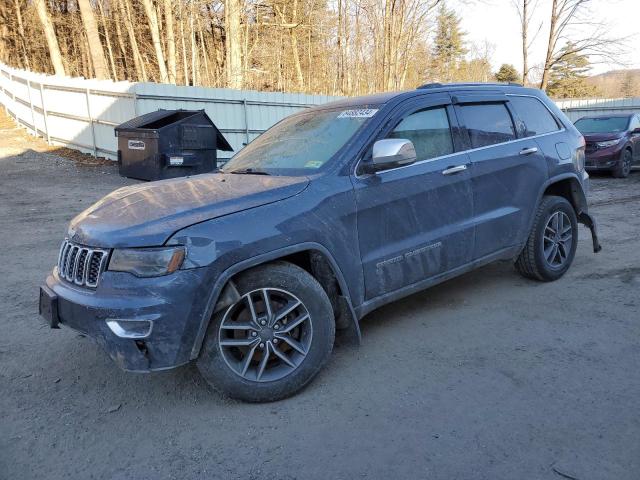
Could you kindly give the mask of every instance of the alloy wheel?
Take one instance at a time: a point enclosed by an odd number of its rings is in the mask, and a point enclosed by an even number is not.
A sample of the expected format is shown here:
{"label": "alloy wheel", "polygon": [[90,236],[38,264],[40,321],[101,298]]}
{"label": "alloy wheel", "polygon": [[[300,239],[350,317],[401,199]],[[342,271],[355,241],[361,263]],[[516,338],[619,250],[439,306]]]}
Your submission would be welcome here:
{"label": "alloy wheel", "polygon": [[567,261],[573,245],[573,234],[571,222],[567,214],[559,210],[552,213],[547,222],[544,230],[542,246],[544,258],[548,265],[555,269],[562,268]]}
{"label": "alloy wheel", "polygon": [[630,173],[631,169],[631,165],[632,157],[631,153],[627,150],[625,150],[623,156],[623,163],[622,167],[623,175],[626,176]]}
{"label": "alloy wheel", "polygon": [[243,295],[239,301],[228,309],[221,323],[218,338],[219,347],[225,361],[234,373],[247,380],[257,382],[275,381],[287,376],[299,367],[309,352],[312,338],[312,320],[306,307],[296,296],[284,290],[275,288],[262,288]]}

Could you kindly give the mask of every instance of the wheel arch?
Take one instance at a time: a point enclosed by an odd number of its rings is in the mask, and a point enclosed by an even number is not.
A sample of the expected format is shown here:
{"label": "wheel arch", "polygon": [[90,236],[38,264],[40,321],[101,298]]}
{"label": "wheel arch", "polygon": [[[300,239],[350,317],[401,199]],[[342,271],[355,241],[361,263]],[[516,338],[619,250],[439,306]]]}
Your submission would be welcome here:
{"label": "wheel arch", "polygon": [[[331,301],[336,319],[336,325],[348,330],[350,335],[356,342],[360,342],[360,330],[356,314],[353,308],[348,286],[340,268],[330,252],[321,244],[314,242],[305,242],[269,252],[239,262],[226,269],[216,280],[210,292],[205,311],[202,316],[191,353],[190,359],[196,359],[199,355],[209,323],[214,313],[219,310],[219,302],[223,302],[221,309],[234,302],[238,294],[232,280],[238,275],[254,267],[276,261],[285,261],[295,264],[309,273],[320,283],[327,293]],[[336,281],[337,291],[332,291],[331,283],[332,279]],[[337,322],[343,322],[342,326]]]}
{"label": "wheel arch", "polygon": [[588,206],[586,196],[579,180],[573,173],[550,179],[544,185],[538,199],[537,206],[545,195],[556,195],[564,198],[570,202],[574,209],[577,216],[588,210]]}
{"label": "wheel arch", "polygon": [[[562,175],[556,176],[551,178],[544,183],[540,190],[536,204],[536,209],[539,207],[540,203],[545,195],[556,195],[565,198],[573,207],[579,222],[589,228],[592,237],[593,249],[595,253],[599,252],[601,248],[598,237],[595,219],[588,213],[588,205],[585,193],[581,182],[575,173],[567,173]],[[531,231],[535,215],[532,215],[529,224],[527,232]]]}

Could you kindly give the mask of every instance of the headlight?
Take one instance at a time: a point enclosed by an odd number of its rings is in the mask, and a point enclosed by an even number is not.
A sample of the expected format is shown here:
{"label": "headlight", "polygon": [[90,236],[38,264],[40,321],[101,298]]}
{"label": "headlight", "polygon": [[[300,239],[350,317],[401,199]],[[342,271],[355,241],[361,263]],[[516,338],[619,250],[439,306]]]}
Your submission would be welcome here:
{"label": "headlight", "polygon": [[149,277],[166,275],[175,272],[182,264],[185,257],[185,249],[182,245],[177,247],[142,248],[122,249],[114,249],[109,262],[108,270],[113,271],[127,272],[140,277]]}
{"label": "headlight", "polygon": [[597,142],[596,145],[600,148],[606,148],[615,145],[620,142],[620,139],[616,139],[614,140],[599,142]]}

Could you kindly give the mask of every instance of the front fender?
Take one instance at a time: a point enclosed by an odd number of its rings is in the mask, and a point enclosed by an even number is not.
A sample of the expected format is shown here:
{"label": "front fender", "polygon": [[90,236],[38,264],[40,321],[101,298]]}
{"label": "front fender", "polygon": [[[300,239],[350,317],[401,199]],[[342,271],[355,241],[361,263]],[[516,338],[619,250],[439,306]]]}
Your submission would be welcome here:
{"label": "front fender", "polygon": [[318,251],[327,258],[333,269],[341,289],[345,294],[358,339],[361,335],[357,318],[351,300],[347,283],[341,270],[331,253],[321,244],[314,242],[306,242],[289,246],[258,255],[241,261],[224,270],[217,278],[210,292],[209,298],[198,328],[191,354],[191,359],[196,359],[199,355],[206,333],[208,326],[224,287],[234,275],[253,267],[296,253],[304,251]]}

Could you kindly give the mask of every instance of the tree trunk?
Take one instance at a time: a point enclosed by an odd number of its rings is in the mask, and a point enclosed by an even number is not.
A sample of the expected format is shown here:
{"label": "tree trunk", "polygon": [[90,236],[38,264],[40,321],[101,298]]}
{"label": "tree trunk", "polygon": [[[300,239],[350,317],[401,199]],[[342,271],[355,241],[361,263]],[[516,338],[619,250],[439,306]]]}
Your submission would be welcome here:
{"label": "tree trunk", "polygon": [[185,39],[184,24],[184,19],[183,10],[180,13],[180,27],[181,45],[182,53],[183,81],[184,85],[189,85],[188,59]]}
{"label": "tree trunk", "polygon": [[115,63],[113,51],[110,38],[108,25],[104,11],[103,0],[99,0],[97,3],[99,8],[102,25],[104,32],[107,49],[112,75],[113,81],[118,79],[117,71]]}
{"label": "tree trunk", "polygon": [[27,45],[25,35],[24,25],[22,19],[20,4],[19,0],[14,1],[15,6],[15,10],[17,23],[18,27],[18,33],[20,40],[20,48],[22,51],[23,56],[23,60],[25,68],[30,69],[30,65],[29,58],[27,51]]}
{"label": "tree trunk", "polygon": [[115,12],[118,11],[114,6],[113,10],[115,19],[116,36],[118,44],[119,52],[119,57],[122,68],[123,74],[122,78],[127,79],[127,80],[131,78],[129,74],[129,65],[127,51],[125,45],[121,27],[120,20],[124,20],[124,17],[121,12],[118,12],[122,15],[115,16]]}
{"label": "tree trunk", "polygon": [[200,18],[199,16],[197,19],[197,27],[200,40],[200,45],[201,47],[204,66],[206,76],[205,85],[211,85],[211,75],[209,67],[208,55],[205,40],[204,32]]}
{"label": "tree trunk", "polygon": [[390,72],[391,43],[392,31],[392,23],[393,19],[392,14],[392,10],[393,0],[385,0],[383,27],[382,51],[382,71],[380,77],[381,84],[380,87],[381,90],[386,90],[387,88]]}
{"label": "tree trunk", "polygon": [[125,24],[132,50],[132,54],[136,71],[138,81],[146,82],[148,78],[147,76],[145,64],[140,52],[134,30],[130,7],[128,1],[129,0],[118,0],[122,12],[125,19]]}
{"label": "tree trunk", "polygon": [[168,78],[170,83],[176,83],[177,72],[176,65],[176,50],[174,28],[173,7],[172,0],[164,0],[164,9],[166,25],[167,62],[168,72]]}
{"label": "tree trunk", "polygon": [[97,25],[91,5],[88,0],[77,0],[79,7],[88,43],[88,46],[93,66],[95,77],[99,79],[105,79],[109,78],[109,74],[100,37],[98,31]]}
{"label": "tree trunk", "polygon": [[189,30],[191,34],[191,51],[192,83],[194,86],[198,84],[200,79],[199,74],[199,67],[197,47],[196,41],[194,19],[194,12],[193,3],[191,3],[190,15],[189,22]]}
{"label": "tree trunk", "polygon": [[242,43],[241,38],[242,33],[240,20],[241,12],[241,4],[242,0],[225,0],[225,41],[227,84],[227,88],[241,89],[243,85],[243,76],[241,58],[241,47]]}
{"label": "tree trunk", "polygon": [[337,67],[338,71],[338,86],[340,94],[344,94],[345,75],[344,36],[344,30],[343,25],[345,20],[343,13],[343,0],[338,0],[337,6],[338,10],[337,41],[337,47],[338,63]]}
{"label": "tree trunk", "polygon": [[161,40],[160,32],[157,15],[152,0],[141,0],[149,22],[149,26],[159,71],[161,83],[168,83],[168,77]]}
{"label": "tree trunk", "polygon": [[528,25],[529,21],[528,17],[529,13],[528,12],[529,0],[523,0],[522,25],[522,41],[523,63],[522,82],[523,86],[527,86],[528,66]]}
{"label": "tree trunk", "polygon": [[52,22],[46,7],[45,0],[34,0],[38,16],[43,28],[48,47],[51,62],[53,66],[56,75],[66,75],[58,42]]}
{"label": "tree trunk", "polygon": [[[296,31],[295,27],[289,28],[291,49],[297,81],[297,87],[300,92],[304,87],[304,75],[301,66]],[[292,17],[291,24],[297,24],[298,20],[297,18],[298,14],[297,8],[298,6],[298,0],[292,0]]]}
{"label": "tree trunk", "polygon": [[548,85],[550,70],[552,66],[555,47],[557,41],[556,28],[558,17],[558,0],[553,0],[552,5],[548,43],[542,78],[540,85],[540,89],[546,91]]}

